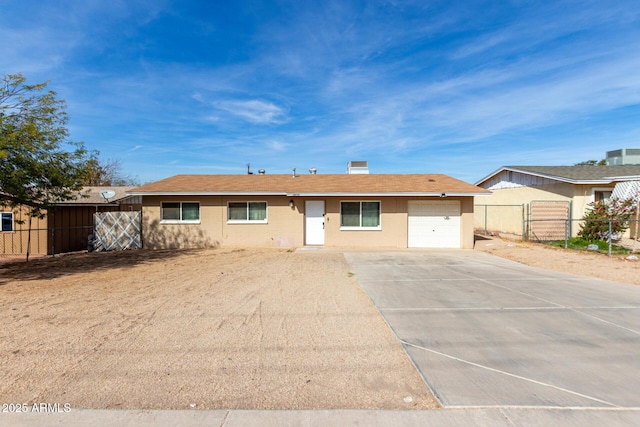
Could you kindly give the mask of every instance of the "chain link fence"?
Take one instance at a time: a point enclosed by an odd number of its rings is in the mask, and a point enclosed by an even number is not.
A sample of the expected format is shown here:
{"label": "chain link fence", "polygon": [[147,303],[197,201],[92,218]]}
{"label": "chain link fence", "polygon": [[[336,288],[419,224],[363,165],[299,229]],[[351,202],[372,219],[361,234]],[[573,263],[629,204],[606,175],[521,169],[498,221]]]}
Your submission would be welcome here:
{"label": "chain link fence", "polygon": [[94,233],[94,226],[77,226],[75,227],[59,227],[44,229],[33,229],[29,230],[25,229],[8,232],[4,232],[0,234],[0,256],[5,255],[26,255],[27,252],[33,255],[55,255],[60,253],[87,250],[89,241],[89,237]]}
{"label": "chain link fence", "polygon": [[494,205],[482,204],[478,204],[474,206],[474,227],[477,231],[486,235],[497,233],[498,234],[506,234],[518,237],[524,240],[526,235],[525,222],[525,204],[500,204]]}
{"label": "chain link fence", "polygon": [[[579,236],[579,232],[585,223],[585,219],[571,219],[571,205],[564,202],[566,207],[562,208],[562,203],[553,203],[553,201],[543,201],[538,204],[543,208],[540,213],[531,208],[533,202],[529,205],[474,205],[474,227],[477,234],[492,235],[499,235],[527,241],[542,242],[558,242],[566,248],[570,246],[571,239]],[[589,220],[591,224],[597,223],[601,225],[602,232],[600,242],[606,242],[607,251],[610,255],[615,247],[621,247],[633,252],[640,252],[640,220],[634,218],[627,220],[612,219],[608,220]],[[621,233],[614,233],[616,223],[624,224],[625,231]]]}
{"label": "chain link fence", "polygon": [[[589,220],[590,225],[599,224],[602,231],[600,239],[593,242],[586,250],[599,250],[595,242],[605,242],[609,257],[616,247],[625,249],[631,252],[640,252],[640,239],[639,235],[640,225],[640,221],[636,220],[628,220],[611,219],[607,220]],[[544,222],[553,223],[557,232],[552,235],[542,236],[538,236],[532,233],[527,236],[527,240],[538,242],[563,242],[563,247],[568,248],[571,244],[571,240],[576,237],[580,237],[579,232],[586,223],[584,219],[535,219],[525,221],[525,228],[529,230],[535,229],[536,225],[540,225]],[[623,223],[625,230],[622,232],[616,232],[614,225],[617,223]],[[564,232],[560,232],[559,224],[564,223]]]}

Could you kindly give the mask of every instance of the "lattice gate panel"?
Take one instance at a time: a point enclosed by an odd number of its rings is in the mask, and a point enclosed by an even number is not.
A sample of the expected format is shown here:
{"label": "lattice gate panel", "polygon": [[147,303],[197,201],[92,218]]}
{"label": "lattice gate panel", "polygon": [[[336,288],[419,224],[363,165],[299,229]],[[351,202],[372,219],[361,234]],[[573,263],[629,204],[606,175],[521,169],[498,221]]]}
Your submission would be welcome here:
{"label": "lattice gate panel", "polygon": [[100,212],[94,214],[94,233],[93,250],[98,251],[122,250],[133,249],[138,249],[142,248],[141,228],[141,212],[137,211],[114,211],[112,212]]}

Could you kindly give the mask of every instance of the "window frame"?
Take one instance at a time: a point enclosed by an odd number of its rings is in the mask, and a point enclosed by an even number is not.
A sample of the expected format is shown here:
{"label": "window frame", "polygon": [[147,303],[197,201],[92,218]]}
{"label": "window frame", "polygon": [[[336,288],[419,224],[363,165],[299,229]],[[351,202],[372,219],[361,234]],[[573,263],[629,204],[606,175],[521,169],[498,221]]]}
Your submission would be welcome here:
{"label": "window frame", "polygon": [[[13,212],[0,212],[0,232],[5,233],[11,233],[15,232],[15,217]],[[10,216],[11,224],[11,229],[9,230],[5,230],[4,227],[4,221],[5,215],[9,215]]]}
{"label": "window frame", "polygon": [[[263,200],[250,200],[246,201],[242,200],[232,200],[227,202],[227,224],[268,224],[268,202]],[[250,214],[249,209],[251,203],[260,203],[264,204],[265,219],[261,220],[250,220]],[[246,204],[246,219],[230,219],[230,204]]]}
{"label": "window frame", "polygon": [[[382,229],[382,205],[381,200],[340,200],[340,230],[351,231],[374,231]],[[359,226],[343,226],[343,203],[359,203]],[[362,226],[363,220],[362,212],[363,214],[362,203],[378,203],[378,226]]]}
{"label": "window frame", "polygon": [[[198,201],[178,201],[180,202],[172,201],[164,201],[160,203],[160,224],[201,224],[201,203]],[[164,219],[164,204],[179,204],[180,219]],[[184,213],[183,206],[185,204],[197,204],[198,208],[198,220],[186,220],[182,218]]]}
{"label": "window frame", "polygon": [[591,190],[591,203],[595,203],[597,200],[596,194],[599,193],[611,193],[611,195],[608,196],[610,197],[603,197],[602,201],[603,200],[608,200],[610,199],[613,192],[614,189],[610,187],[593,187]]}

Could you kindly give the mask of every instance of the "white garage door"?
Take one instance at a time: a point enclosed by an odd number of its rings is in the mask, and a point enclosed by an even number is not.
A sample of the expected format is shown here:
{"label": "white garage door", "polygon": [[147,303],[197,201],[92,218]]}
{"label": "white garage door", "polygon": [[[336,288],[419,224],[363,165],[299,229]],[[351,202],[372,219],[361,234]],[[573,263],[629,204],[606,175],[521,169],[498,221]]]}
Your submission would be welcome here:
{"label": "white garage door", "polygon": [[449,201],[409,201],[408,206],[408,246],[413,247],[436,248],[460,248],[460,202],[456,200]]}

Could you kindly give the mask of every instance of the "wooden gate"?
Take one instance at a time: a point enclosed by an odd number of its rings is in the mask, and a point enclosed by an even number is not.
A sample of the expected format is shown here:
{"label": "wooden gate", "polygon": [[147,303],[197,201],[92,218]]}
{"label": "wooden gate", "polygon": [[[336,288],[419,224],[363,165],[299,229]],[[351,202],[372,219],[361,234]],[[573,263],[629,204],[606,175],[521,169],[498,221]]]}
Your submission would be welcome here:
{"label": "wooden gate", "polygon": [[570,235],[569,223],[570,215],[570,201],[532,201],[530,204],[530,213],[529,217],[530,229],[530,240],[537,241],[550,241],[563,240]]}
{"label": "wooden gate", "polygon": [[131,249],[138,249],[142,248],[141,228],[141,212],[137,211],[115,211],[113,212],[100,212],[94,214],[94,229],[93,250],[98,251],[122,250]]}

